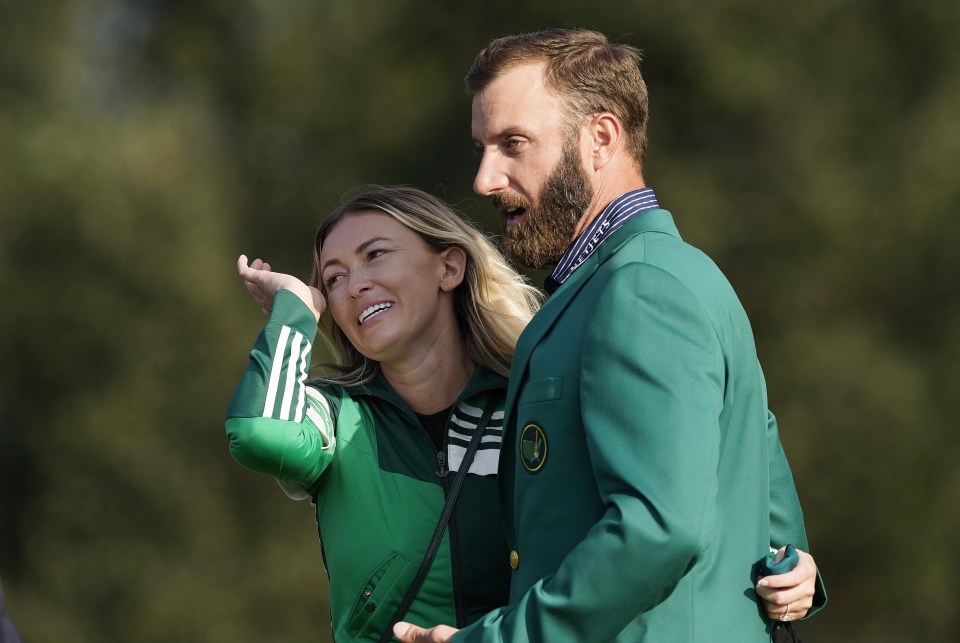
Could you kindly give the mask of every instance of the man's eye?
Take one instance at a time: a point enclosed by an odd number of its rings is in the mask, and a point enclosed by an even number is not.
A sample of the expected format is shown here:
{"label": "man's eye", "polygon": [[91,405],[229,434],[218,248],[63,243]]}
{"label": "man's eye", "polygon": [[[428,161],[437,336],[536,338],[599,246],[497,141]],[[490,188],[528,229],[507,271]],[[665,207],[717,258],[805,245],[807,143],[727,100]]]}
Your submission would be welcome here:
{"label": "man's eye", "polygon": [[514,151],[518,149],[522,145],[524,141],[521,139],[509,139],[504,142],[504,146],[507,150]]}

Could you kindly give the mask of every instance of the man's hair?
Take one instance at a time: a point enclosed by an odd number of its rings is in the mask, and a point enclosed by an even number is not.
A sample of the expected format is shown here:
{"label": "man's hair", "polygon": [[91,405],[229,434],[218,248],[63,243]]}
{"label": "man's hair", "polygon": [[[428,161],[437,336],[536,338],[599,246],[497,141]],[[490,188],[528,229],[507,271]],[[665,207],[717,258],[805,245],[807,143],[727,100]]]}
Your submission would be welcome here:
{"label": "man's hair", "polygon": [[494,40],[479,53],[465,78],[468,93],[475,95],[505,72],[516,66],[533,63],[546,63],[544,83],[565,101],[571,125],[575,125],[584,118],[603,112],[614,114],[623,124],[628,135],[628,148],[639,169],[643,168],[648,117],[648,91],[640,70],[641,51],[629,45],[609,42],[605,35],[596,31],[554,29],[508,36]]}
{"label": "man's hair", "polygon": [[[504,376],[508,375],[518,337],[542,302],[542,294],[513,268],[487,237],[463,219],[439,198],[412,187],[402,186],[389,187],[365,186],[360,193],[348,197],[319,225],[314,244],[314,267],[310,285],[323,290],[320,262],[321,245],[336,225],[353,214],[375,212],[391,217],[415,233],[437,254],[450,247],[459,247],[465,252],[467,259],[464,281],[455,290],[455,311],[467,353],[472,360]],[[359,353],[334,321],[328,307],[320,321],[321,333],[336,363],[326,366],[334,373],[321,377],[323,381],[349,386],[369,382],[379,371],[379,363]]]}

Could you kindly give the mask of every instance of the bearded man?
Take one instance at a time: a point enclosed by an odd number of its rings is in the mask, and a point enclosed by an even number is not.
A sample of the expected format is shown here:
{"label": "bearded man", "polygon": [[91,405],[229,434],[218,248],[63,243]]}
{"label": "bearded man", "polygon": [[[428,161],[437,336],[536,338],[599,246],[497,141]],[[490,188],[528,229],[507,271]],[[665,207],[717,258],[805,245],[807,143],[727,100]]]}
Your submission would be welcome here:
{"label": "bearded man", "polygon": [[[768,641],[777,623],[803,617],[825,601],[811,557],[805,553],[789,581],[758,580],[758,560],[789,543],[807,549],[802,513],[773,415],[768,411],[766,390],[747,316],[730,284],[709,257],[682,241],[670,213],[661,208],[643,176],[648,100],[637,51],[590,31],[550,30],[498,39],[480,53],[465,80],[473,96],[472,135],[482,157],[473,189],[491,198],[504,217],[507,252],[531,267],[554,266],[545,287],[552,294],[519,339],[510,376],[500,468],[512,571],[510,603],[459,632],[442,625],[427,631],[401,623],[394,631],[403,641],[564,642],[605,641],[686,643]],[[764,608],[757,594],[775,604]]]}

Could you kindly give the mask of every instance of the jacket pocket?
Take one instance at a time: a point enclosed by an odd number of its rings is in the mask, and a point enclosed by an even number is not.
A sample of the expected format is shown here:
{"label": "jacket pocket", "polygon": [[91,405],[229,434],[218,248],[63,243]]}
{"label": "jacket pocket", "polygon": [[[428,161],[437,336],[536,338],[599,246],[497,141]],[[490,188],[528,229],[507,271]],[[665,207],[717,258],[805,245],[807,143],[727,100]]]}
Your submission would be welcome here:
{"label": "jacket pocket", "polygon": [[394,553],[379,566],[368,579],[359,595],[354,609],[347,626],[347,634],[353,638],[378,638],[398,607],[403,595],[407,588],[398,582],[407,566],[407,559],[399,553]]}
{"label": "jacket pocket", "polygon": [[540,402],[545,402],[559,399],[562,394],[563,377],[559,376],[553,376],[530,381],[525,384],[517,402],[518,406]]}

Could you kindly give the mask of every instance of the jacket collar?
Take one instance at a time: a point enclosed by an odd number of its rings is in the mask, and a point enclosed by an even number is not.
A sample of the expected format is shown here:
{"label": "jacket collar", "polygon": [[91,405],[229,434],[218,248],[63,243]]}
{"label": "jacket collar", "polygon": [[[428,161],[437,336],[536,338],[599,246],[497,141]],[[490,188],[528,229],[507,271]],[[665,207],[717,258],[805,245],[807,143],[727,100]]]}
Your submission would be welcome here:
{"label": "jacket collar", "polygon": [[[481,392],[506,388],[507,382],[504,377],[481,365],[477,365],[467,384],[456,400],[455,406]],[[396,393],[382,373],[378,371],[377,375],[369,382],[363,385],[347,388],[353,396],[362,395],[368,395],[384,399],[412,414],[416,415],[405,401]]]}
{"label": "jacket collar", "polygon": [[598,255],[598,266],[614,254],[625,244],[636,235],[648,232],[660,232],[681,239],[680,234],[669,211],[659,208],[646,211],[635,216],[627,222],[599,247],[595,254]]}

